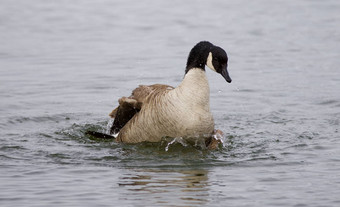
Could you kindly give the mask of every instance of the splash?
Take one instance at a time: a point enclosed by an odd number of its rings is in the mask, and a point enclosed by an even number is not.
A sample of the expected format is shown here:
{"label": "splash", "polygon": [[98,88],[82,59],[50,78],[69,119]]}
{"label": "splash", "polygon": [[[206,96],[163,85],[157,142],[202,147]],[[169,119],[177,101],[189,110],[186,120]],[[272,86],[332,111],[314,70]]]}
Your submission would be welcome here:
{"label": "splash", "polygon": [[218,149],[216,148],[224,147],[225,139],[226,138],[222,135],[224,134],[215,133],[211,138],[211,140],[209,144],[207,143],[207,139],[204,137],[196,137],[186,138],[180,137],[174,138],[170,140],[165,140],[167,143],[165,150],[166,152],[169,151],[170,146],[174,146],[174,145],[179,143],[180,144],[184,147],[193,147],[197,149],[206,150],[206,149],[213,150]]}
{"label": "splash", "polygon": [[189,145],[187,144],[186,140],[181,137],[176,137],[178,138],[174,138],[173,140],[169,142],[165,148],[166,153],[168,151],[170,146],[176,143],[180,143],[181,145],[185,147]]}
{"label": "splash", "polygon": [[[109,119],[109,120],[106,127],[106,134],[110,134],[110,131],[114,121],[114,119]],[[115,136],[114,134],[113,136]]]}

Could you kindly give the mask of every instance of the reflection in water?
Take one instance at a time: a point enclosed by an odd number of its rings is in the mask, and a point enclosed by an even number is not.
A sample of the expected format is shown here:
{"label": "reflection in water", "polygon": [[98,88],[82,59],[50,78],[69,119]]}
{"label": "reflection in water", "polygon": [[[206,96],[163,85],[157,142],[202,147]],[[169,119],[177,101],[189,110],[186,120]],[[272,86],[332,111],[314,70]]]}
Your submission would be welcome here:
{"label": "reflection in water", "polygon": [[158,205],[175,206],[179,204],[186,206],[202,205],[207,203],[209,194],[208,181],[208,171],[200,169],[181,170],[177,169],[173,170],[169,169],[164,170],[162,169],[140,169],[133,171],[129,171],[129,174],[122,176],[119,181],[119,186],[126,188],[123,192],[130,192],[127,194],[122,195],[121,199],[133,201],[140,200],[144,202],[140,204],[146,206],[154,204]]}

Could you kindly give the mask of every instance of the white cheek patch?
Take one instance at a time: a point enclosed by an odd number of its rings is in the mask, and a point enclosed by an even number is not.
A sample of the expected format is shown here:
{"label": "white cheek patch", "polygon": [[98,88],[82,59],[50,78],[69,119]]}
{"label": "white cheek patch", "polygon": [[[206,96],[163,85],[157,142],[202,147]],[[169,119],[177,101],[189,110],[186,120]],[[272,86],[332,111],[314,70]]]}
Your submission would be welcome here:
{"label": "white cheek patch", "polygon": [[209,68],[215,72],[216,72],[216,70],[213,65],[212,62],[213,59],[212,54],[210,51],[209,53],[206,64]]}

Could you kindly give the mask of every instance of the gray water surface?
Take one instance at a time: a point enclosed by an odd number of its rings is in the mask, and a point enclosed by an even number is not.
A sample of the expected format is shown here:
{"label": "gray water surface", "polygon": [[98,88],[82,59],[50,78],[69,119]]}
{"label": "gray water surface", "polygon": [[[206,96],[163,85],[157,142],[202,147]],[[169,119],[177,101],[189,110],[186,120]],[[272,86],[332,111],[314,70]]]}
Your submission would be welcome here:
{"label": "gray water surface", "polygon": [[[335,0],[317,1],[232,1],[178,1],[148,1],[116,0],[89,1],[1,0],[0,8],[0,206],[239,206],[340,206],[340,92],[340,2]],[[108,113],[117,105],[118,98],[129,95],[132,89],[141,84],[161,83],[176,86],[182,81],[187,56],[191,48],[200,40],[208,40],[226,50],[229,57],[229,73],[234,81],[229,85],[222,77],[211,71],[207,71],[211,92],[211,110],[215,118],[216,127],[225,133],[224,147],[214,151],[207,151],[198,147],[166,142],[128,145],[91,138],[85,134],[86,130],[106,131],[109,121]]]}

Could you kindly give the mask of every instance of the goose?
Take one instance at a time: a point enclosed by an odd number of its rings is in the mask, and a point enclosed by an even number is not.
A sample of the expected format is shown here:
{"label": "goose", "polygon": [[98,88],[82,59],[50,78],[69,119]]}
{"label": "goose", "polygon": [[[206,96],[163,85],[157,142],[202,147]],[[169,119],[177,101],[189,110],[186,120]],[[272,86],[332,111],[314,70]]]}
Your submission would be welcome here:
{"label": "goose", "polygon": [[211,148],[215,148],[218,143],[213,137],[223,135],[222,131],[214,129],[214,120],[210,108],[210,91],[208,81],[205,70],[206,65],[213,71],[220,74],[229,83],[232,81],[227,70],[228,64],[228,57],[226,52],[221,48],[207,41],[201,41],[194,46],[190,52],[187,61],[184,78],[180,84],[176,87],[161,84],[147,85],[141,85],[132,91],[132,94],[128,97],[123,97],[118,100],[119,105],[108,115],[114,120],[110,130],[110,134],[115,136],[117,142],[128,143],[153,142],[159,142],[165,137],[189,139],[192,138],[203,137],[206,141],[206,145]]}
{"label": "goose", "polygon": [[165,137],[178,138],[182,138],[186,140],[196,139],[201,137],[205,139],[205,144],[208,149],[216,149],[221,141],[224,133],[220,130],[216,130],[213,117],[210,111],[210,103],[209,105],[210,91],[208,81],[205,71],[206,65],[215,72],[221,74],[224,79],[229,83],[232,81],[227,70],[228,66],[228,57],[226,52],[221,48],[207,41],[201,41],[192,48],[189,54],[183,80],[176,88],[168,85],[159,84],[149,85],[141,85],[132,91],[132,94],[128,97],[123,97],[118,100],[119,105],[108,115],[114,120],[110,130],[110,135],[92,131],[88,131],[87,134],[100,138],[109,139],[116,138],[117,142],[127,143],[154,142],[159,142]]}

